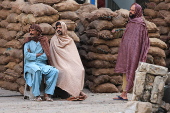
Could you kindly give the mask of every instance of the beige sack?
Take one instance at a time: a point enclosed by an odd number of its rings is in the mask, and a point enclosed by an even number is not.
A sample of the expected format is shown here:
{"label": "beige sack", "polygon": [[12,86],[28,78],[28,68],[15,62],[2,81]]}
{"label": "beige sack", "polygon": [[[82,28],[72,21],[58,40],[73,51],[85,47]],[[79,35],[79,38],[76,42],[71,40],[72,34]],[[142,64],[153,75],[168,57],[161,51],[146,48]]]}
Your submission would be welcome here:
{"label": "beige sack", "polygon": [[123,80],[122,76],[118,75],[120,76],[111,76],[110,78],[110,82],[113,83],[112,81],[114,80],[116,82],[113,84],[118,85],[122,85],[123,84]]}
{"label": "beige sack", "polygon": [[13,70],[15,65],[17,64],[14,62],[9,62],[5,67],[9,69],[12,69]]}
{"label": "beige sack", "polygon": [[38,25],[40,26],[42,30],[42,34],[47,35],[51,35],[55,34],[55,32],[54,28],[50,25],[46,23],[42,23]]}
{"label": "beige sack", "polygon": [[152,18],[156,18],[157,14],[157,12],[152,9],[144,9],[144,13],[146,16],[150,16]]}
{"label": "beige sack", "polygon": [[20,31],[21,29],[21,24],[19,23],[9,23],[7,27],[6,28],[10,31]]}
{"label": "beige sack", "polygon": [[149,38],[160,38],[160,36],[159,32],[154,32],[156,33],[148,33]]}
{"label": "beige sack", "polygon": [[27,0],[32,4],[40,3],[49,4],[55,4],[63,1],[67,1],[65,0]]}
{"label": "beige sack", "polygon": [[103,68],[99,69],[91,68],[90,69],[86,69],[87,74],[90,74],[95,76],[104,75],[111,75],[109,76],[114,75],[115,75],[119,74],[114,72],[114,68],[106,68],[108,69]]}
{"label": "beige sack", "polygon": [[74,31],[67,31],[69,37],[70,37],[76,42],[80,42],[80,40],[78,36],[76,35]]}
{"label": "beige sack", "polygon": [[111,32],[112,31],[106,30],[101,30],[103,31],[99,31],[98,34],[98,38],[104,39],[105,40],[109,40],[115,38],[115,36],[114,38]]}
{"label": "beige sack", "polygon": [[6,48],[0,48],[0,55],[4,55],[2,54],[8,49]]}
{"label": "beige sack", "polygon": [[88,61],[90,62],[84,61],[82,61],[85,66],[89,68],[115,68],[116,64],[117,63],[111,63],[107,61],[99,60],[94,60],[92,61]]}
{"label": "beige sack", "polygon": [[0,65],[6,65],[7,63],[15,61],[16,60],[12,57],[8,56],[2,56],[1,54],[0,58],[1,60],[0,61]]}
{"label": "beige sack", "polygon": [[164,58],[166,57],[164,50],[159,48],[160,47],[154,47],[150,46],[148,53],[149,54],[153,56],[165,57]]}
{"label": "beige sack", "polygon": [[101,84],[106,83],[110,81],[110,76],[106,75],[101,75],[99,76],[95,79],[93,81],[95,86],[97,86]]}
{"label": "beige sack", "polygon": [[148,9],[153,9],[154,10],[157,4],[155,2],[151,2],[149,3],[145,3]]}
{"label": "beige sack", "polygon": [[157,65],[163,66],[166,67],[166,63],[163,57],[161,57],[155,56],[154,59],[154,64]]}
{"label": "beige sack", "polygon": [[[0,72],[5,72],[6,70],[6,69],[5,65],[0,65]],[[4,74],[0,73],[0,76],[1,80],[2,80],[5,74],[3,73]]]}
{"label": "beige sack", "polygon": [[158,47],[162,49],[167,49],[167,44],[159,39],[157,38],[150,38],[150,45],[156,47]]}
{"label": "beige sack", "polygon": [[126,26],[128,19],[123,17],[122,16],[120,13],[119,15],[115,17],[112,19],[112,23],[115,29],[116,28],[126,27]]}
{"label": "beige sack", "polygon": [[0,23],[0,27],[5,28],[7,27],[9,23],[8,24],[7,20],[2,20]]}
{"label": "beige sack", "polygon": [[1,3],[3,4],[1,4],[4,9],[11,9],[12,5],[11,6],[11,1],[10,0],[6,0]]}
{"label": "beige sack", "polygon": [[165,20],[160,18],[154,18],[156,19],[152,19],[152,21],[155,25],[160,26],[167,26],[167,24]]}
{"label": "beige sack", "polygon": [[7,10],[4,9],[0,10],[0,19],[6,20],[4,19],[6,19],[9,14],[10,16],[10,10]]}
{"label": "beige sack", "polygon": [[9,41],[15,38],[17,33],[17,31],[9,31],[6,29],[1,29],[0,27],[0,36],[1,38]]}
{"label": "beige sack", "polygon": [[160,35],[165,35],[169,33],[170,29],[170,27],[159,26],[158,29],[159,27],[159,31]]}
{"label": "beige sack", "polygon": [[19,74],[22,74],[23,70],[23,68],[18,64],[14,66],[14,71]]}
{"label": "beige sack", "polygon": [[6,52],[5,50],[3,54],[6,55],[17,58],[22,59],[22,50],[19,49],[10,48],[6,49]]}
{"label": "beige sack", "polygon": [[77,14],[74,12],[70,11],[67,11],[63,12],[59,12],[60,18],[61,19],[69,19],[73,21],[77,21],[75,20],[79,19]]}
{"label": "beige sack", "polygon": [[10,47],[18,49],[21,49],[22,47],[21,43],[18,41],[16,40],[12,40],[10,41],[5,44],[6,47]]}
{"label": "beige sack", "polygon": [[90,30],[86,30],[85,32],[88,37],[98,37],[98,31],[95,29],[88,29]]}
{"label": "beige sack", "polygon": [[156,6],[154,10],[158,11],[161,10],[169,10],[170,8],[170,4],[168,3],[162,2],[160,3]]}
{"label": "beige sack", "polygon": [[18,20],[17,19],[18,14],[16,13],[12,13],[7,17],[6,21],[7,19],[7,22],[12,23],[17,23]]}
{"label": "beige sack", "polygon": [[111,47],[110,50],[111,50],[111,54],[118,54],[119,48],[120,47]]}
{"label": "beige sack", "polygon": [[152,22],[150,22],[146,20],[145,19],[146,26],[147,24],[147,29],[149,33],[154,33],[158,31],[159,30],[156,25]]}
{"label": "beige sack", "polygon": [[123,36],[125,29],[126,28],[114,28],[114,30],[113,28],[111,32],[114,38],[121,38]]}
{"label": "beige sack", "polygon": [[170,0],[165,0],[165,3],[170,3]]}
{"label": "beige sack", "polygon": [[125,9],[121,9],[114,11],[119,14],[123,17],[125,18],[129,18],[129,10]]}
{"label": "beige sack", "polygon": [[0,40],[0,47],[5,47],[5,45],[7,42],[7,40],[1,39]]}
{"label": "beige sack", "polygon": [[104,83],[106,84],[102,84],[96,87],[95,90],[96,93],[118,93],[119,92],[117,88],[114,84],[110,83]]}

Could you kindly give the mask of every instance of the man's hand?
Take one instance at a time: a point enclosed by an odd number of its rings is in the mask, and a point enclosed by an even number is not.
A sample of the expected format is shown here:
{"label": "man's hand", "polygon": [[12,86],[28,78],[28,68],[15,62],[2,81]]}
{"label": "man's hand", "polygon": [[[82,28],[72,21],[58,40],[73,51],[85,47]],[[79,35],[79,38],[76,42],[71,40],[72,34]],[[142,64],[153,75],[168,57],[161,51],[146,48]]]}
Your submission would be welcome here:
{"label": "man's hand", "polygon": [[30,49],[26,49],[29,50],[27,51],[31,53]]}
{"label": "man's hand", "polygon": [[40,53],[36,54],[36,57],[38,57],[42,55],[44,53]]}

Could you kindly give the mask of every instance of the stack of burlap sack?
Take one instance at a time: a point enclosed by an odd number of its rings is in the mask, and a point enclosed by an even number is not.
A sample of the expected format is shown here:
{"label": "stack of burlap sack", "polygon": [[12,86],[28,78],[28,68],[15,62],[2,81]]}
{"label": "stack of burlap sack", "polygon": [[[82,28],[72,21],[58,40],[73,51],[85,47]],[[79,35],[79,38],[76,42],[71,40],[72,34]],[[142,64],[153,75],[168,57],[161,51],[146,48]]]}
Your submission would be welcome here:
{"label": "stack of burlap sack", "polygon": [[[116,63],[119,48],[121,40],[122,37],[126,27],[129,16],[129,11],[124,9],[121,9],[114,12],[107,8],[103,8],[97,9],[93,6],[88,4],[84,4],[84,5],[80,7],[80,9],[76,11],[80,19],[81,20],[75,21],[77,22],[76,33],[80,38],[80,42],[77,46],[85,68],[86,72],[86,77],[85,82],[92,92],[103,93],[108,93],[121,92],[122,90],[121,85],[122,87],[122,78],[121,74],[115,73],[114,70]],[[148,29],[151,45],[150,49],[149,50],[147,58],[147,62],[150,63],[165,66],[165,53],[163,49],[167,49],[167,45],[162,41],[156,37],[155,38],[155,34],[157,34],[159,38],[159,31],[155,24],[145,20]],[[89,9],[94,9],[92,10]]]}
{"label": "stack of burlap sack", "polygon": [[75,12],[75,11],[80,8],[80,5],[78,4],[73,0],[28,0],[28,3],[23,0],[18,0],[14,1],[4,0],[5,1],[0,1],[0,60],[0,87],[10,90],[19,91],[23,94],[24,92],[25,79],[22,73],[23,71],[23,54],[22,49],[24,41],[24,38],[29,36],[29,28],[31,24],[35,23],[40,25],[42,29],[42,33],[43,35],[49,37],[49,41],[55,33],[55,23],[60,20],[65,22],[67,26],[69,31],[68,32],[69,36],[76,42],[79,42],[79,38],[74,32],[76,25],[75,21],[79,18]]}
{"label": "stack of burlap sack", "polygon": [[154,23],[158,26],[160,35],[160,37],[158,36],[156,37],[155,35],[155,38],[159,38],[167,44],[167,49],[165,51],[166,61],[166,65],[170,70],[170,47],[169,49],[170,43],[170,31],[169,33],[170,29],[169,25],[170,23],[170,0],[148,0],[151,2],[147,3],[146,2],[147,8],[144,10],[145,18],[148,20]]}

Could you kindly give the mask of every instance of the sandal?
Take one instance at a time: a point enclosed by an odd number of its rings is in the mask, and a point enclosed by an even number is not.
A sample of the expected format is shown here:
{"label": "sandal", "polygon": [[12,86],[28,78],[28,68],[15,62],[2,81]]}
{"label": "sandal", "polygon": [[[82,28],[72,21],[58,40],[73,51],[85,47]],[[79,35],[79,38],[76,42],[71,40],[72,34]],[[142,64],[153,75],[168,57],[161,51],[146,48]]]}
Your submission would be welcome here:
{"label": "sandal", "polygon": [[49,97],[45,97],[45,99],[44,97],[45,101],[49,101],[53,102],[53,99]]}
{"label": "sandal", "polygon": [[38,101],[38,102],[42,101],[42,98],[39,96],[34,99],[32,100],[34,101]]}
{"label": "sandal", "polygon": [[80,101],[85,100],[84,97],[85,96],[79,96],[78,98],[72,97],[67,98],[68,101]]}

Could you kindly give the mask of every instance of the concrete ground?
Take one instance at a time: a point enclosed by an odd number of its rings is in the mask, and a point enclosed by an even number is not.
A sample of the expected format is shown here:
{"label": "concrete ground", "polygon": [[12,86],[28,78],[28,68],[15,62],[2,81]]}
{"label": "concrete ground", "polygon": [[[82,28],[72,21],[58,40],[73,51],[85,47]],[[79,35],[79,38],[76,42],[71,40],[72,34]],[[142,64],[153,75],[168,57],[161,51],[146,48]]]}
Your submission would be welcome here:
{"label": "concrete ground", "polygon": [[[120,95],[120,93],[92,93],[87,89],[85,89],[82,91],[86,93],[88,97],[86,100],[82,101],[68,101],[65,99],[54,98],[54,101],[52,102],[43,101],[41,102],[37,102],[29,100],[24,100],[22,95],[18,92],[6,90],[0,88],[0,113],[120,113],[124,111],[127,101],[113,100],[112,98],[118,96],[116,95]],[[128,94],[128,98],[131,99],[132,95],[133,94]]]}

